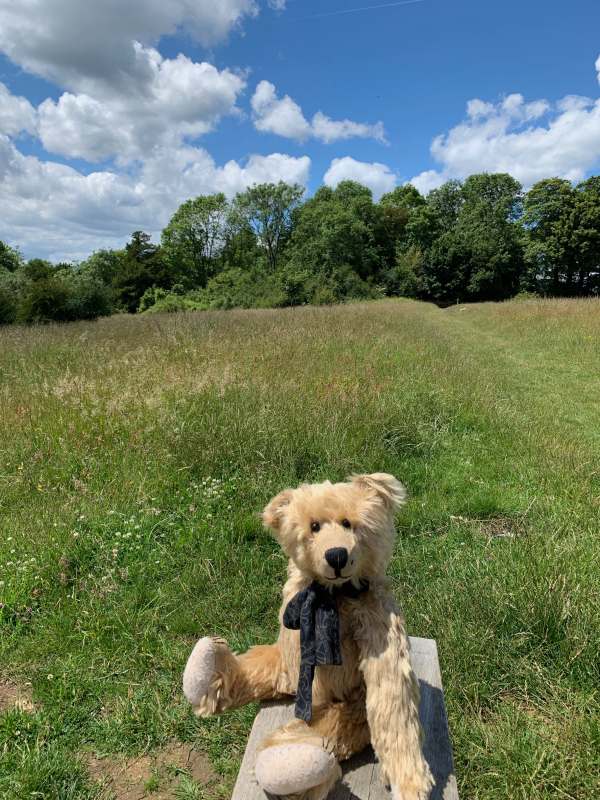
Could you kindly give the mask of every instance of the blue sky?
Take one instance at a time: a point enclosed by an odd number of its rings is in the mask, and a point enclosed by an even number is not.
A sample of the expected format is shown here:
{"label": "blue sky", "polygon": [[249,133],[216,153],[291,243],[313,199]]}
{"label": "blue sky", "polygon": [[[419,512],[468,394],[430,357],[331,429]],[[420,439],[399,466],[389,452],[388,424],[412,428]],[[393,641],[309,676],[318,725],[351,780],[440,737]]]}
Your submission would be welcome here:
{"label": "blue sky", "polygon": [[121,246],[136,227],[158,234],[179,203],[195,194],[221,190],[231,195],[255,181],[281,179],[305,183],[309,192],[323,182],[332,185],[347,177],[363,180],[377,195],[409,180],[425,192],[451,177],[463,178],[474,171],[510,171],[527,186],[554,173],[576,181],[600,168],[600,4],[587,0],[564,3],[506,0],[502,3],[432,0],[346,13],[358,7],[383,5],[383,0],[159,0],[98,0],[93,6],[77,0],[0,0],[0,206],[0,236],[30,255],[79,259],[98,247]]}

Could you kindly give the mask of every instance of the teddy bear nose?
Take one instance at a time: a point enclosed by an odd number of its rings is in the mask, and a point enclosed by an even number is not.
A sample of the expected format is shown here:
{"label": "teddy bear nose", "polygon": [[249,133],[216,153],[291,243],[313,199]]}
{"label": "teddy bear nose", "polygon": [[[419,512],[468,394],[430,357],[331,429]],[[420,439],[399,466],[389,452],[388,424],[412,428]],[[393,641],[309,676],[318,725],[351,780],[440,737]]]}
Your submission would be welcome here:
{"label": "teddy bear nose", "polygon": [[339,573],[348,562],[348,550],[345,548],[332,548],[327,550],[324,555],[327,562],[336,572],[336,574]]}

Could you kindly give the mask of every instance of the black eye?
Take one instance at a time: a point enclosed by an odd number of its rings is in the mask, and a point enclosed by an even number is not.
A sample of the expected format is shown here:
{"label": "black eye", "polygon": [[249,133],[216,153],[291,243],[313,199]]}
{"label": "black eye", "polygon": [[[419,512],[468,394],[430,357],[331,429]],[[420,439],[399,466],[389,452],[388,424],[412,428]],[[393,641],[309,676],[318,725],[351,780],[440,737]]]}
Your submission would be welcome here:
{"label": "black eye", "polygon": [[321,527],[319,522],[315,521],[311,523],[311,530],[314,534],[315,533],[319,532]]}
{"label": "black eye", "polygon": [[346,518],[342,520],[341,523],[344,528],[350,529],[352,526],[351,527],[351,522],[347,519]]}

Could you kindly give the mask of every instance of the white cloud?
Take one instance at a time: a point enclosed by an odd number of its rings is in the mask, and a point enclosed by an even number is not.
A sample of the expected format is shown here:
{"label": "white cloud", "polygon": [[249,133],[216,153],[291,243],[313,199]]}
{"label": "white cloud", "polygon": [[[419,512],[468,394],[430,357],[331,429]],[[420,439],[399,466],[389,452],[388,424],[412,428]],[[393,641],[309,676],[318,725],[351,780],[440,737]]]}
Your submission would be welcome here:
{"label": "white cloud", "polygon": [[451,176],[447,176],[442,173],[435,170],[428,170],[419,174],[410,181],[421,194],[426,195],[431,191],[441,186]]}
{"label": "white cloud", "polygon": [[347,119],[336,121],[331,119],[321,112],[317,112],[314,116],[312,122],[312,129],[315,137],[326,143],[353,138],[372,138],[382,143],[386,143],[384,124],[380,122],[371,125],[370,124],[358,123]]}
{"label": "white cloud", "polygon": [[236,99],[245,86],[245,79],[228,70],[220,71],[208,63],[196,63],[181,54],[176,59],[164,59],[157,51],[138,47],[139,51],[147,60],[152,74],[142,94],[107,93],[100,99],[85,93],[78,94],[64,93],[56,102],[48,98],[39,108],[39,132],[42,143],[49,152],[96,161],[116,156],[123,162],[148,155],[158,146],[177,146],[185,137],[196,137],[213,129],[222,116],[236,112]]}
{"label": "white cloud", "polygon": [[257,130],[276,134],[288,138],[296,139],[302,141],[310,136],[311,128],[304,116],[301,107],[286,94],[282,99],[277,97],[275,86],[269,82],[264,80],[259,83],[251,100],[251,104],[254,116],[254,124]]}
{"label": "white cloud", "polygon": [[360,162],[350,157],[334,159],[324,177],[324,182],[327,186],[334,187],[344,180],[351,180],[356,181],[368,187],[372,190],[375,200],[377,200],[385,193],[393,190],[397,181],[396,177],[386,165],[379,163]]}
{"label": "white cloud", "polygon": [[157,236],[181,202],[198,194],[222,191],[230,196],[256,182],[281,180],[307,185],[311,163],[308,157],[295,158],[277,153],[266,156],[251,156],[243,166],[232,160],[220,168],[204,149],[189,147],[158,149],[131,174],[105,170],[86,175],[68,166],[21,154],[6,136],[0,136],[0,206],[3,210],[0,220],[0,239],[22,247],[26,254],[47,257],[54,260],[83,258],[100,247],[121,247],[134,229],[143,229]]}
{"label": "white cloud", "polygon": [[[573,181],[579,181],[600,163],[600,99],[569,95],[552,105],[543,99],[527,103],[521,94],[511,94],[500,102],[490,103],[477,99],[470,101],[467,106],[467,118],[447,133],[436,137],[431,146],[432,156],[441,167],[437,170],[428,170],[413,178],[411,182],[422,192],[427,192],[451,178],[464,179],[471,174],[485,171],[510,173],[527,187],[544,178],[558,176]],[[595,65],[600,82],[600,57]]]}
{"label": "white cloud", "polygon": [[5,134],[13,136],[17,135],[22,132],[34,133],[36,129],[36,111],[26,98],[14,96],[3,83],[0,82],[0,134]]}
{"label": "white cloud", "polygon": [[386,141],[384,127],[382,122],[371,124],[358,123],[351,120],[333,120],[320,111],[315,114],[310,122],[306,119],[300,106],[288,95],[281,98],[277,96],[276,87],[270,82],[264,80],[259,83],[251,100],[254,124],[257,130],[301,141],[312,137],[326,143],[353,138],[373,138],[383,143]]}
{"label": "white cloud", "polygon": [[269,7],[277,11],[282,11],[286,9],[287,0],[268,0]]}
{"label": "white cloud", "polygon": [[126,0],[99,0],[92,2],[77,0],[0,0],[0,49],[15,63],[72,91],[90,93],[90,86],[97,92],[99,83],[129,92],[153,79],[151,65],[140,54],[135,45],[137,41],[146,47],[155,44],[163,36],[184,29],[205,46],[213,45],[224,38],[245,17],[255,16],[258,12],[256,0]]}

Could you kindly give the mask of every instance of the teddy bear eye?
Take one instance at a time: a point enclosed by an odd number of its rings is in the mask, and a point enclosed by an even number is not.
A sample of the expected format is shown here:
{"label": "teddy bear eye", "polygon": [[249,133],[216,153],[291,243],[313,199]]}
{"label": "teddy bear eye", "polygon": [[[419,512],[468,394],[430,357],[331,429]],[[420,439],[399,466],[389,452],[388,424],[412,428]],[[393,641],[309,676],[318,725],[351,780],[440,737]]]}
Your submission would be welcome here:
{"label": "teddy bear eye", "polygon": [[319,532],[321,527],[319,522],[313,521],[310,526],[313,533],[315,533]]}
{"label": "teddy bear eye", "polygon": [[341,522],[341,523],[344,528],[350,529],[352,526],[351,527],[351,522],[346,518],[344,518]]}

